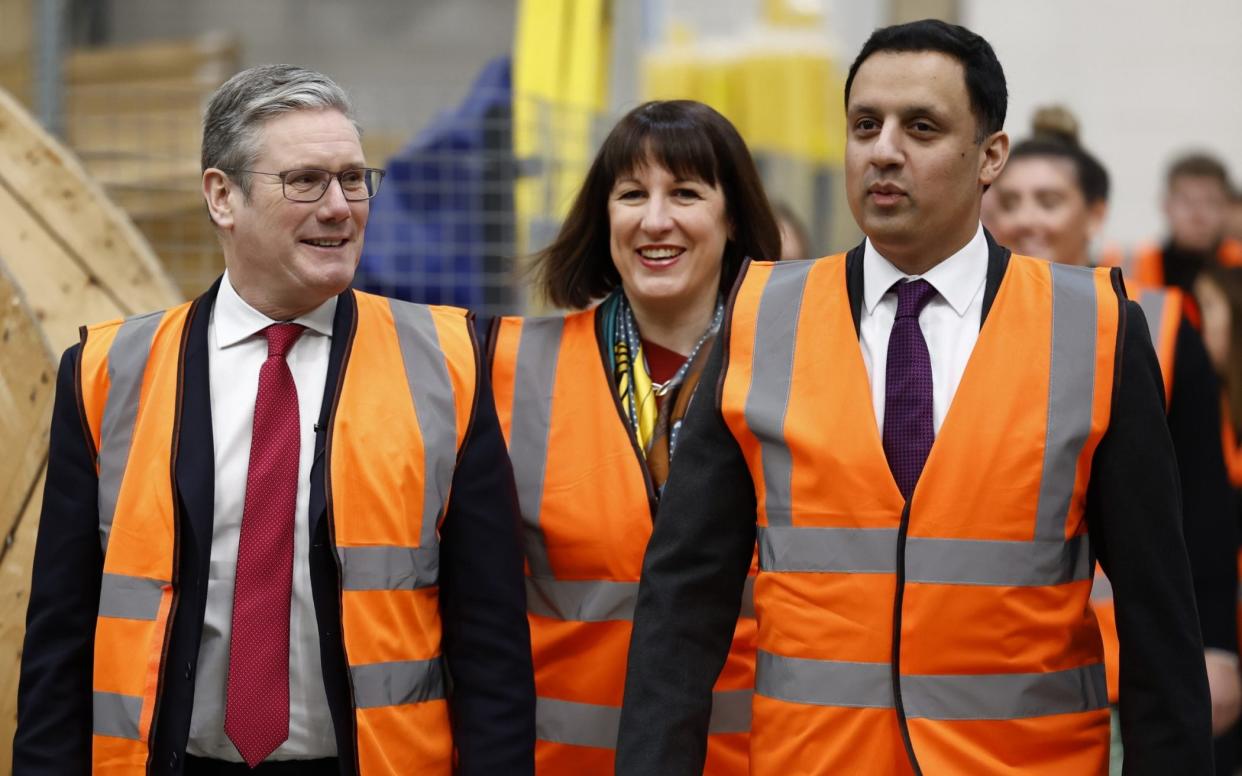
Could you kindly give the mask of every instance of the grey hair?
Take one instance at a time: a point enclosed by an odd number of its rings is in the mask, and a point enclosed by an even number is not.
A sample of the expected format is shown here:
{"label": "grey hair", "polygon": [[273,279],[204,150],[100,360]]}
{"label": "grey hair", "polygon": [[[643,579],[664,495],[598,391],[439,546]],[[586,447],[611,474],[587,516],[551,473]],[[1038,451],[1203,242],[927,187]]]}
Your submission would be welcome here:
{"label": "grey hair", "polygon": [[[201,158],[202,169],[214,168],[229,171],[251,168],[259,152],[259,131],[265,122],[279,115],[293,111],[335,109],[345,115],[361,133],[348,96],[340,86],[323,74],[293,65],[276,64],[252,67],[236,74],[217,89],[210,99],[204,119]],[[230,173],[248,198],[250,191],[250,177],[242,173]]]}

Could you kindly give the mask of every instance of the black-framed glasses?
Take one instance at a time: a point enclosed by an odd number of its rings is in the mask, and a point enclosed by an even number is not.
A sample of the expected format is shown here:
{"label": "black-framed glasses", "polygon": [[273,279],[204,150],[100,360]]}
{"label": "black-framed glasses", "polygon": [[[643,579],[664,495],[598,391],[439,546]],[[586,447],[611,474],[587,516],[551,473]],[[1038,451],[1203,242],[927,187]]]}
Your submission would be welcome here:
{"label": "black-framed glasses", "polygon": [[351,168],[334,173],[326,170],[308,168],[273,172],[238,169],[222,170],[228,174],[241,173],[263,175],[280,178],[284,197],[291,201],[308,203],[320,200],[326,192],[334,177],[339,183],[346,201],[364,201],[374,197],[378,192],[386,170],[375,168]]}

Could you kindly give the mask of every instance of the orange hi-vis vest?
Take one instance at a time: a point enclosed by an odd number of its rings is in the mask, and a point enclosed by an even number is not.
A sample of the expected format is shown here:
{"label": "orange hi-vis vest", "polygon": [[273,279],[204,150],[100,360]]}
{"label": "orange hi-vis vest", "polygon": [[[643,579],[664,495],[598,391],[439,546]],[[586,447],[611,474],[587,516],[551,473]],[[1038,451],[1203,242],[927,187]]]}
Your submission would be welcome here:
{"label": "orange hi-vis vest", "polygon": [[[499,318],[492,340],[492,377],[498,416],[513,462],[524,527],[527,597],[536,687],[536,772],[542,776],[602,776],[613,772],[632,622],[644,552],[653,528],[656,496],[636,440],[624,419],[600,348],[595,309],[556,318]],[[732,648],[715,688],[705,773],[711,776],[748,774],[748,736],[754,676],[755,630],[749,583]]]}
{"label": "orange hi-vis vest", "polygon": [[[1128,255],[1120,255],[1112,260],[1120,260],[1119,265],[1128,280],[1143,287],[1159,287],[1165,285],[1163,250],[1160,246],[1153,244],[1144,244]],[[1217,259],[1221,266],[1230,267],[1242,267],[1242,242],[1229,238],[1224,238],[1217,250]]]}
{"label": "orange hi-vis vest", "polygon": [[[1228,398],[1222,391],[1221,410],[1222,427],[1221,438],[1226,467],[1230,482],[1235,490],[1242,490],[1242,446],[1239,446]],[[1239,585],[1237,595],[1238,631],[1240,644],[1242,641],[1242,548],[1238,554]]]}
{"label": "orange hi-vis vest", "polygon": [[[1177,336],[1183,314],[1184,297],[1181,291],[1173,288],[1142,288],[1134,298],[1143,310],[1152,342],[1157,355],[1164,386],[1166,412],[1171,402]],[[1116,627],[1115,604],[1111,584],[1097,564],[1091,595],[1091,603],[1099,623],[1104,650],[1109,702],[1116,705],[1119,697],[1119,642]]]}
{"label": "orange hi-vis vest", "polygon": [[[438,589],[438,527],[447,504],[455,463],[475,406],[477,352],[464,310],[408,304],[354,291],[357,312],[327,437],[327,517],[340,568],[342,640],[349,668],[357,738],[357,772],[362,776],[452,773],[453,748],[442,663]],[[172,611],[177,601],[177,550],[181,516],[172,480],[179,436],[184,353],[191,317],[208,313],[205,303],[195,301],[165,311],[84,328],[78,373],[81,407],[97,456],[100,536],[105,555],[94,651],[93,773],[108,776],[145,775],[162,687]]]}
{"label": "orange hi-vis vest", "polygon": [[1092,456],[1109,423],[1120,329],[1120,290],[1111,274],[1013,255],[910,502],[904,501],[891,475],[872,408],[870,384],[850,311],[844,254],[816,261],[748,264],[733,303],[720,401],[723,419],[737,440],[755,484],[760,568],[754,594],[759,633],[750,763],[754,776],[801,773],[930,774],[1105,774],[1109,748],[1109,717],[1099,629],[1089,607],[1092,561],[1084,510]]}

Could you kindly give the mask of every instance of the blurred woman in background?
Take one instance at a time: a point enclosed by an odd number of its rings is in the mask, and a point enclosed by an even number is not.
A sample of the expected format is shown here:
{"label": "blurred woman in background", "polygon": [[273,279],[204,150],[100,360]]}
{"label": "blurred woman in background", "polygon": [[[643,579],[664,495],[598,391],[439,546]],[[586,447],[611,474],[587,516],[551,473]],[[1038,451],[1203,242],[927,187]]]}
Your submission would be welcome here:
{"label": "blurred woman in background", "polygon": [[[1238,675],[1237,592],[1238,527],[1219,439],[1219,388],[1201,338],[1184,315],[1184,296],[1175,289],[1146,288],[1130,294],[1142,306],[1164,379],[1169,426],[1179,465],[1185,537],[1193,574],[1213,705],[1213,728],[1217,738],[1217,771],[1233,773],[1233,736],[1219,736],[1233,725],[1242,706],[1242,687]],[[1107,216],[1109,178],[1101,163],[1078,143],[1076,119],[1062,108],[1047,108],[1036,113],[1031,138],[1014,146],[1006,167],[987,195],[986,224],[1001,243],[1019,253],[1084,267],[1091,264],[1091,244]],[[1114,704],[1113,773],[1120,773],[1121,747],[1116,713],[1118,678],[1117,628],[1110,586],[1098,568],[1092,596],[1104,641],[1110,703]],[[1160,638],[1159,623],[1140,623],[1153,640]]]}
{"label": "blurred woman in background", "polygon": [[[489,352],[498,409],[513,461],[525,531],[528,605],[537,688],[537,772],[542,775],[612,774],[632,618],[644,552],[677,443],[680,424],[720,325],[726,297],[745,258],[779,256],[781,238],[749,151],[733,126],[712,108],[690,100],[645,103],[622,118],[602,145],[556,240],[534,259],[539,288],[553,305],[577,311],[545,318],[501,317],[492,328]],[[755,623],[747,585],[733,647],[715,688],[706,774],[740,775],[748,772],[748,736],[755,653]]]}

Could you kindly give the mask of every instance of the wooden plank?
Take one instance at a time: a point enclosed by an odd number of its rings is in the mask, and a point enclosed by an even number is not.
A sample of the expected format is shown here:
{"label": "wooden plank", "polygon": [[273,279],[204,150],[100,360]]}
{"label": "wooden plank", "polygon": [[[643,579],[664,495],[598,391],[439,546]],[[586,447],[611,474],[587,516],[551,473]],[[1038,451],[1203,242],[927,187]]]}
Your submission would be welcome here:
{"label": "wooden plank", "polygon": [[41,473],[46,456],[48,440],[48,425],[54,392],[55,368],[53,352],[42,334],[37,319],[8,274],[0,266],[0,342],[5,356],[0,361],[0,449],[7,451],[5,467],[0,467],[0,539],[8,534],[16,522],[34,482]]}
{"label": "wooden plank", "polygon": [[239,47],[234,36],[221,33],[210,33],[191,40],[169,41],[157,41],[131,45],[76,50],[66,58],[63,73],[68,82],[73,84],[102,83],[150,78],[187,77],[217,78],[221,82],[233,74],[239,60]]}
{"label": "wooden plank", "polygon": [[0,449],[16,453],[17,460],[0,469],[0,764],[0,769],[7,774],[16,719],[16,696],[30,576],[48,449],[48,429],[54,391],[54,358],[34,315],[11,278],[0,265],[0,339],[5,357],[0,360]]}
{"label": "wooden plank", "polygon": [[25,617],[29,595],[31,570],[36,542],[44,481],[41,476],[32,489],[24,512],[14,531],[4,540],[8,549],[0,560],[0,612],[5,613],[0,619],[0,773],[8,773],[12,758],[12,743],[16,725],[17,709],[17,696],[23,640],[25,633]]}
{"label": "wooden plank", "polygon": [[[54,349],[60,349],[75,341],[77,324],[162,308],[176,303],[182,297],[151,250],[124,213],[111,202],[68,150],[44,132],[29,114],[6,95],[0,96],[0,255],[45,325],[45,332]],[[99,316],[100,307],[108,307],[108,312]],[[103,306],[99,296],[111,303]]]}
{"label": "wooden plank", "polygon": [[170,109],[181,110],[196,118],[206,101],[220,83],[219,79],[199,76],[179,77],[124,81],[68,86],[65,95],[66,113],[72,116],[92,114],[141,113],[156,109]]}

